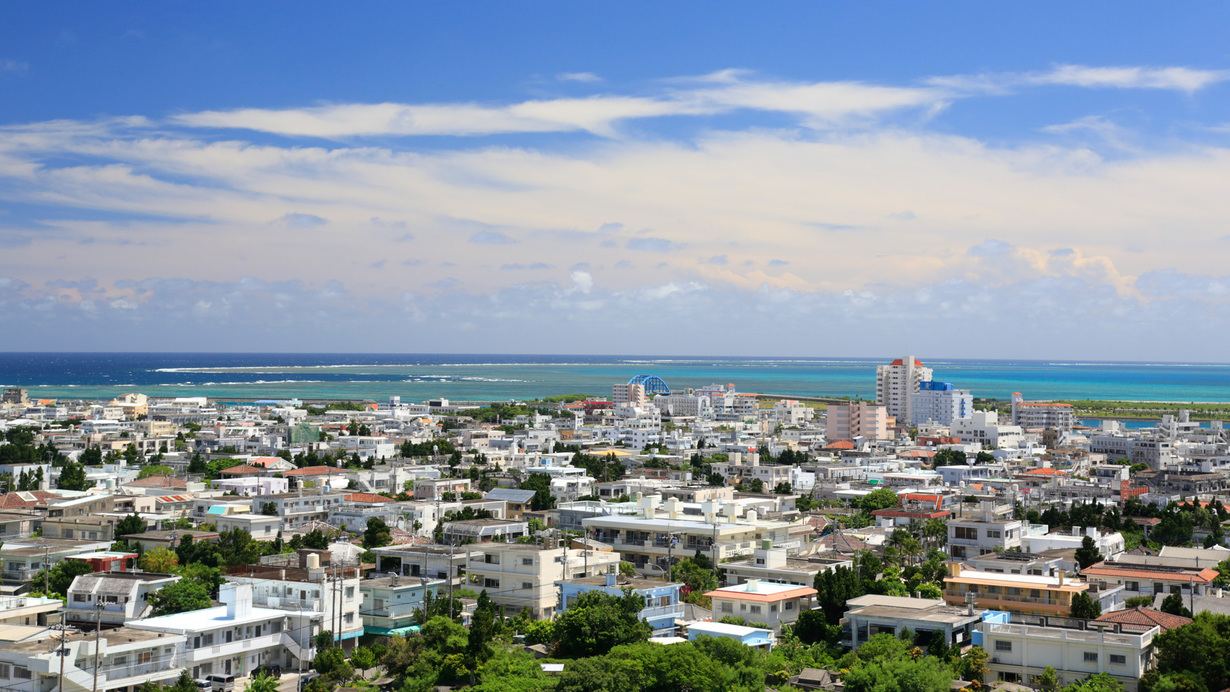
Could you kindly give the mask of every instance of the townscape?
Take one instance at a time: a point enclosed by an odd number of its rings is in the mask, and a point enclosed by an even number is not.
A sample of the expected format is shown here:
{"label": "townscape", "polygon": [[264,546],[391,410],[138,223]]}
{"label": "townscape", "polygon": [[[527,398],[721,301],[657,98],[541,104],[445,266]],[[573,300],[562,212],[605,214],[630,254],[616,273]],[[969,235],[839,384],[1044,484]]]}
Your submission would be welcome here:
{"label": "townscape", "polygon": [[678,390],[652,373],[596,385],[610,396],[567,395],[531,401],[226,401],[124,394],[108,401],[34,400],[20,387],[4,390],[0,416],[0,687],[15,692],[233,689],[276,690],[793,690],[937,692],[993,688],[1080,692],[1214,692],[1230,687],[1229,509],[1230,433],[1184,408],[1143,421],[1082,418],[1069,402],[977,399],[910,355],[875,368],[875,401],[739,392],[736,382]]}

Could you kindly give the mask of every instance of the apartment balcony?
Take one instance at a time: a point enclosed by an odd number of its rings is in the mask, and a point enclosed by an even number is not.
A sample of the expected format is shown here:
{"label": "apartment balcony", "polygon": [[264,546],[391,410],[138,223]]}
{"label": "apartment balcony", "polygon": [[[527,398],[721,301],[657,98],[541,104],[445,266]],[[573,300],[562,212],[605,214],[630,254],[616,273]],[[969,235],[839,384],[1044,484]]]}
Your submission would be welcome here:
{"label": "apartment balcony", "polygon": [[257,651],[281,645],[283,633],[277,633],[230,642],[200,647],[188,651],[187,658],[189,663],[193,664],[226,656],[231,656],[252,651]]}
{"label": "apartment balcony", "polygon": [[[1070,604],[1050,597],[1037,597],[1021,595],[975,593],[975,602],[978,608],[1012,611],[1028,610],[1061,614],[1067,614],[1070,610]],[[966,597],[964,593],[952,590],[945,590],[944,595],[945,600],[954,605],[964,605]]]}
{"label": "apartment balcony", "polygon": [[5,568],[0,571],[0,578],[13,581],[29,581],[42,570],[38,570],[23,568]]}
{"label": "apartment balcony", "polygon": [[678,618],[684,617],[685,613],[684,604],[678,603],[664,606],[646,607],[640,613],[641,620],[655,620],[669,617]]}
{"label": "apartment balcony", "polygon": [[125,665],[114,665],[105,667],[100,670],[100,678],[104,678],[109,683],[118,683],[114,686],[122,685],[124,681],[131,680],[133,684],[140,684],[149,680],[157,680],[178,677],[183,665],[183,661],[177,658],[171,661],[163,661],[154,663]]}

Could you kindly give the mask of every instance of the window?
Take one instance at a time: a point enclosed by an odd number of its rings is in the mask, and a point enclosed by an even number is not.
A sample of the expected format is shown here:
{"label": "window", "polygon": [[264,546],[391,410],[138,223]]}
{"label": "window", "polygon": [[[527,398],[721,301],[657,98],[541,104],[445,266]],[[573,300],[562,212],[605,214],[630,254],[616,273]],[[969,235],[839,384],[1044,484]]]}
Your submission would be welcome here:
{"label": "window", "polygon": [[280,621],[274,621],[271,626],[271,633],[278,633],[282,632],[283,623]]}
{"label": "window", "polygon": [[495,579],[486,578],[484,581],[484,588],[499,588],[499,580]]}
{"label": "window", "polygon": [[1089,652],[1087,651],[1083,653],[1083,658],[1084,662],[1096,663],[1098,660],[1098,652]]}
{"label": "window", "polygon": [[87,602],[87,596],[83,594],[74,594],[73,598],[74,602]]}
{"label": "window", "polygon": [[1002,537],[1002,532],[998,530],[988,530],[987,535],[988,538],[998,538]]}
{"label": "window", "polygon": [[522,557],[522,566],[532,566],[534,561],[532,557]]}
{"label": "window", "polygon": [[113,659],[113,664],[119,666],[126,665],[127,661],[127,656],[115,656]]}
{"label": "window", "polygon": [[996,640],[995,645],[995,651],[1000,652],[1012,652],[1012,641]]}
{"label": "window", "polygon": [[771,604],[770,607],[770,613],[774,613],[778,612],[778,605],[776,604]]}
{"label": "window", "polygon": [[0,678],[5,679],[10,679],[10,668],[9,664],[0,664]]}
{"label": "window", "polygon": [[152,651],[146,651],[138,653],[136,662],[139,664],[148,663],[152,661]]}
{"label": "window", "polygon": [[794,610],[795,604],[793,601],[786,601],[784,604],[784,610],[789,611]]}
{"label": "window", "polygon": [[26,667],[20,666],[14,666],[13,671],[13,677],[19,679],[31,679],[32,677],[30,670]]}
{"label": "window", "polygon": [[752,605],[751,608],[751,613],[756,614],[760,614],[761,612],[761,606],[759,605]]}
{"label": "window", "polygon": [[521,584],[521,588],[527,590],[533,589],[534,586],[532,582],[522,582]]}
{"label": "window", "polygon": [[733,604],[729,602],[722,602],[720,605],[721,612],[728,613],[733,613]]}
{"label": "window", "polygon": [[1109,659],[1110,664],[1115,665],[1126,665],[1126,655],[1110,654]]}
{"label": "window", "polygon": [[355,592],[354,587],[347,587],[345,591],[345,598],[349,599],[353,599]]}

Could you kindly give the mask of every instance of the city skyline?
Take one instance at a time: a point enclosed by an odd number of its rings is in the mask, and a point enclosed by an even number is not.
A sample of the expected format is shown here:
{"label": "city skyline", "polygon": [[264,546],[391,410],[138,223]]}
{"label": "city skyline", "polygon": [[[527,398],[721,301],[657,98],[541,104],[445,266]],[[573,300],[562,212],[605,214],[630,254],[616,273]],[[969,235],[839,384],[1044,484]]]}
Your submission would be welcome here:
{"label": "city skyline", "polygon": [[1076,358],[1221,362],[1230,282],[1220,260],[1230,246],[1230,119],[1225,118],[1230,64],[1216,37],[1230,9],[1210,8],[1182,16],[1151,14],[1143,4],[948,9],[888,5],[889,12],[789,4],[764,14],[730,5],[535,6],[306,8],[200,8],[137,4],[117,13],[82,3],[70,15],[19,7],[0,31],[0,319],[9,327],[3,350],[132,350],[529,353],[647,353],[770,356],[911,352],[971,358]]}

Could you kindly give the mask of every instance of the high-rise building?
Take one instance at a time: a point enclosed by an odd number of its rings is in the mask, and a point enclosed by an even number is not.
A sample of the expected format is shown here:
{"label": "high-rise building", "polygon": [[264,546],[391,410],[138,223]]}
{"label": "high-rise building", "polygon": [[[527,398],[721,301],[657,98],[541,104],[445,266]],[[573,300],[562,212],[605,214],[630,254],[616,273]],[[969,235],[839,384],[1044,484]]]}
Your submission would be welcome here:
{"label": "high-rise building", "polygon": [[969,390],[956,389],[951,383],[931,381],[919,382],[919,390],[910,396],[911,402],[909,424],[916,425],[930,423],[949,425],[956,419],[969,417],[973,411],[973,397]]}
{"label": "high-rise building", "polygon": [[886,407],[863,402],[853,402],[845,405],[830,405],[827,410],[827,424],[826,437],[829,442],[854,440],[859,437],[870,440],[888,439]]}
{"label": "high-rise building", "polygon": [[886,407],[889,416],[895,416],[899,422],[907,422],[911,420],[910,409],[911,404],[910,395],[918,392],[920,383],[932,381],[932,370],[912,356],[902,359],[898,359],[887,365],[876,366],[876,403]]}
{"label": "high-rise building", "polygon": [[612,399],[613,403],[616,407],[623,406],[631,406],[641,408],[645,407],[647,403],[647,399],[644,385],[640,384],[626,383],[628,384],[615,384],[612,389]]}

